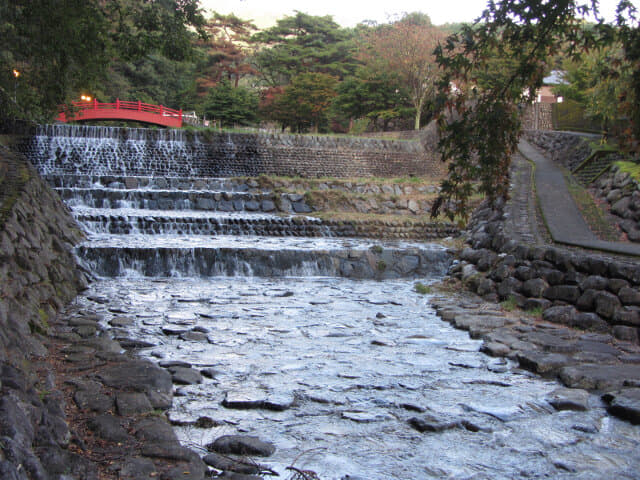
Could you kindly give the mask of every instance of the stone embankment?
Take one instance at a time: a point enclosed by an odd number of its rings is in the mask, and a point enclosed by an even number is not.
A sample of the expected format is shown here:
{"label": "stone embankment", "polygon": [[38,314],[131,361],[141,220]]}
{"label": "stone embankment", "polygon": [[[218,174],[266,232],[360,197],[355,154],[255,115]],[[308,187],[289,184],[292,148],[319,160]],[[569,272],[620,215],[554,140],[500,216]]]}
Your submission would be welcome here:
{"label": "stone embankment", "polygon": [[72,249],[82,236],[66,207],[23,159],[0,147],[0,170],[2,174],[0,253],[2,258],[0,289],[0,478],[10,480],[42,479],[51,480],[154,477],[172,479],[204,478],[205,466],[198,455],[181,446],[167,421],[154,413],[156,409],[167,408],[171,405],[173,384],[171,374],[150,362],[124,353],[123,346],[99,330],[98,319],[71,306],[64,315],[60,315],[66,305],[89,284],[87,276],[77,264]]}
{"label": "stone embankment", "polygon": [[215,177],[273,175],[316,177],[391,177],[400,172],[410,175],[441,177],[446,171],[444,165],[440,162],[418,142],[345,137],[209,132],[192,132],[181,130],[161,130],[62,125],[45,125],[39,127],[32,137],[26,139],[19,147],[31,162],[43,171],[61,174],[84,174],[99,172],[104,175],[124,174],[128,176],[150,175],[168,177]]}
{"label": "stone embankment", "polygon": [[554,131],[536,130],[526,130],[524,133],[525,140],[544,151],[547,156],[564,167],[571,171],[577,168],[591,154],[592,150],[588,143],[583,136]]}
{"label": "stone embankment", "polygon": [[615,164],[609,172],[596,181],[594,185],[597,197],[605,201],[609,208],[611,214],[615,216],[618,225],[621,230],[627,234],[627,238],[633,242],[640,242],[640,187],[636,181],[626,172],[621,171]]}
{"label": "stone embankment", "polygon": [[[476,211],[468,229],[467,241],[470,246],[461,252],[459,261],[449,273],[488,302],[504,301],[507,306],[517,306],[534,314],[530,319],[525,315],[515,319],[490,311],[478,312],[476,304],[456,306],[456,301],[442,301],[438,306],[442,318],[484,340],[483,350],[490,355],[508,356],[518,361],[522,367],[543,375],[558,377],[567,387],[601,391],[610,402],[610,412],[640,423],[640,351],[638,329],[640,325],[640,266],[637,261],[607,257],[583,251],[572,251],[551,246],[539,246],[521,243],[505,235],[503,205],[499,203],[494,209],[486,205]],[[542,321],[533,320],[541,315]]]}

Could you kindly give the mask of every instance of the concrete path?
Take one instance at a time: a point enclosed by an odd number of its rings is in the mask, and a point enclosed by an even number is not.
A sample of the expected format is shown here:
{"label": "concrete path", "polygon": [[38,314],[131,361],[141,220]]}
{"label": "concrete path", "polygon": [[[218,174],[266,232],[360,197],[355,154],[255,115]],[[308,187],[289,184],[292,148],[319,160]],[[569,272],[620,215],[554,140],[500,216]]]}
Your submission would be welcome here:
{"label": "concrete path", "polygon": [[521,140],[518,147],[523,156],[535,163],[535,183],[537,196],[545,222],[552,238],[556,242],[590,249],[635,256],[640,256],[640,244],[604,241],[597,238],[589,228],[568,190],[562,171],[553,161],[540,153],[526,141]]}

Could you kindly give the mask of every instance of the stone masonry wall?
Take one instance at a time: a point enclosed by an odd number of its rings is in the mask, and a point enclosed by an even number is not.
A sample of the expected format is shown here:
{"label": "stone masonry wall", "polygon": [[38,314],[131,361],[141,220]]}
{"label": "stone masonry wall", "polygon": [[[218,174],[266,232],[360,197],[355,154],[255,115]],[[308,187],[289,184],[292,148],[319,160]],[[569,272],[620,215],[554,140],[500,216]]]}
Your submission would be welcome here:
{"label": "stone masonry wall", "polygon": [[90,469],[86,461],[67,450],[71,434],[65,419],[63,394],[56,388],[53,369],[43,360],[48,353],[45,335],[57,313],[87,285],[87,280],[77,267],[71,248],[81,238],[81,234],[62,203],[39,178],[34,170],[21,158],[0,147],[1,208],[0,213],[0,479],[56,479],[57,465],[62,463],[67,471],[79,475],[72,478],[90,478],[87,474]]}
{"label": "stone masonry wall", "polygon": [[458,264],[453,267],[451,274],[460,278],[470,289],[489,300],[513,300],[526,310],[539,309],[545,320],[591,331],[611,333],[620,340],[638,342],[640,322],[640,264],[634,259],[627,260],[608,257],[587,252],[573,251],[551,246],[538,246],[519,243],[504,235],[504,217],[501,204],[493,209],[486,205],[476,211],[469,227],[468,240],[470,247],[463,250]]}
{"label": "stone masonry wall", "polygon": [[609,171],[595,182],[594,185],[597,196],[606,202],[612,215],[614,215],[621,230],[625,232],[629,240],[633,242],[640,242],[640,185],[626,172],[621,171],[615,164]]}
{"label": "stone masonry wall", "polygon": [[445,172],[444,166],[425,152],[419,142],[397,141],[361,138],[207,132],[203,133],[141,129],[57,125],[39,127],[38,132],[21,146],[21,150],[42,173],[114,175],[135,176],[139,175],[204,177],[255,176],[262,174],[309,177],[383,177],[405,175],[441,177]]}
{"label": "stone masonry wall", "polygon": [[546,103],[535,103],[533,104],[527,105],[523,112],[522,119],[523,127],[524,129],[545,130],[553,130],[553,125],[552,104]]}

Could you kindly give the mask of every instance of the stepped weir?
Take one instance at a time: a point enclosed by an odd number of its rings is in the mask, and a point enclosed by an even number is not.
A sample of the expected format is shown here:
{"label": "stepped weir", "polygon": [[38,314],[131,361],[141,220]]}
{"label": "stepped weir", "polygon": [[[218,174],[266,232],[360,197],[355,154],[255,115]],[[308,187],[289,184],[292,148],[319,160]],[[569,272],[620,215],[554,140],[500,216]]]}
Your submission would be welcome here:
{"label": "stepped weir", "polygon": [[[510,360],[491,358],[478,352],[480,342],[438,320],[427,297],[413,291],[416,279],[427,284],[444,276],[453,258],[444,247],[422,241],[384,241],[353,237],[350,228],[313,218],[302,195],[272,193],[252,181],[229,178],[267,173],[295,174],[300,168],[308,174],[381,175],[401,166],[422,174],[432,166],[420,163],[417,144],[401,142],[216,134],[209,138],[190,138],[186,132],[77,126],[43,126],[24,148],[29,158],[68,205],[87,236],[75,252],[96,278],[88,291],[76,299],[74,307],[98,316],[109,334],[127,348],[168,368],[174,383],[173,406],[166,413],[182,441],[201,450],[221,435],[248,434],[274,444],[275,453],[259,462],[286,478],[288,465],[315,472],[322,480],[468,478],[505,479],[531,477],[572,478],[579,465],[589,464],[597,474],[578,478],[625,477],[628,439],[638,435],[632,427],[611,418],[605,426],[597,408],[584,412],[570,411],[555,415],[544,398],[558,386],[553,382],[533,377]],[[210,458],[206,460],[218,473],[220,465]],[[601,444],[616,446],[603,455]]]}

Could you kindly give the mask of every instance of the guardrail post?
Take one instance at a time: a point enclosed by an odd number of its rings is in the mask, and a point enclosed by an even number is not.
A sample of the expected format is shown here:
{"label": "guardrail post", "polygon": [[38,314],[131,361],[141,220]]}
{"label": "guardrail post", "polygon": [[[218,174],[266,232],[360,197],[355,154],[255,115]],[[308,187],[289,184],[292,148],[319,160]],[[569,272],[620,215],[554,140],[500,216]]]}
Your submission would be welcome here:
{"label": "guardrail post", "polygon": [[142,101],[138,100],[138,111],[141,111],[141,102]]}
{"label": "guardrail post", "polygon": [[163,116],[163,105],[161,105],[159,106],[160,116]]}
{"label": "guardrail post", "polygon": [[97,110],[97,103],[98,103],[96,98],[94,98],[93,101],[93,109],[96,110]]}
{"label": "guardrail post", "polygon": [[120,102],[118,97],[116,100],[116,110],[119,110],[120,108]]}

